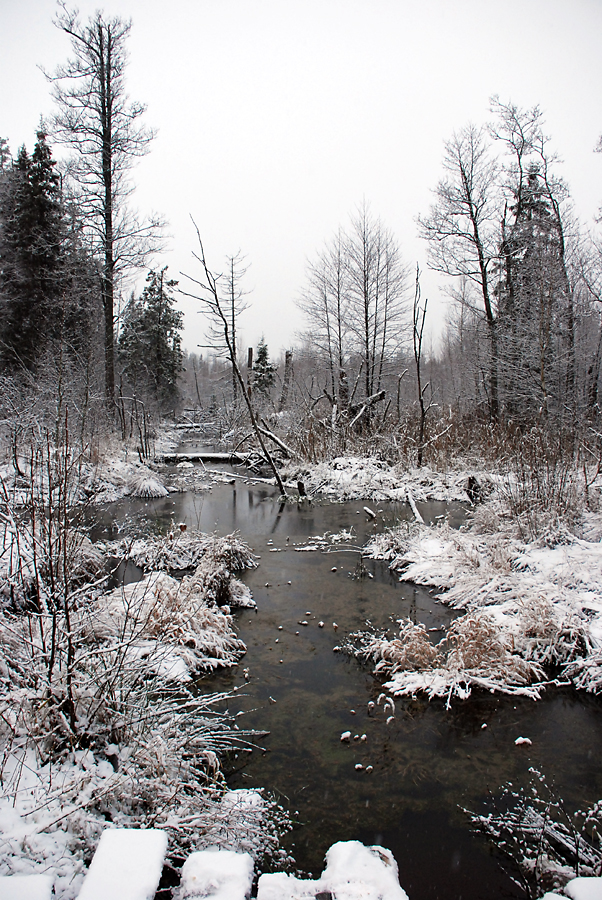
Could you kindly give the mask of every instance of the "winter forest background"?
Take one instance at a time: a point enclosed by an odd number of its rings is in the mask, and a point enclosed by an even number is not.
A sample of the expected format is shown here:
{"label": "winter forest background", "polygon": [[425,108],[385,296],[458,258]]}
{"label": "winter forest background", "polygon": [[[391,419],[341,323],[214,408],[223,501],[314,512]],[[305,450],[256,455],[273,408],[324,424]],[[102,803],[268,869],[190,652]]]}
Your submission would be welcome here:
{"label": "winter forest background", "polygon": [[[140,827],[165,816],[177,856],[189,852],[202,832],[218,843],[241,828],[239,812],[228,809],[220,759],[254,739],[216,709],[225,697],[186,693],[191,676],[238,664],[246,648],[235,632],[230,607],[253,605],[249,590],[235,575],[258,564],[240,537],[186,535],[185,523],[140,544],[133,538],[98,548],[87,538],[86,511],[92,503],[116,499],[117,472],[129,472],[122,494],[149,500],[169,494],[160,477],[167,431],[203,426],[217,449],[246,455],[261,476],[274,482],[283,503],[305,503],[309,494],[409,502],[417,531],[391,531],[362,550],[408,580],[448,590],[462,616],[436,648],[420,623],[407,621],[394,641],[369,633],[341,640],[341,649],[393,678],[390,694],[468,699],[473,688],[538,699],[545,672],[561,670],[576,689],[599,693],[602,683],[598,582],[584,602],[564,583],[542,596],[516,572],[549,564],[537,555],[562,548],[584,572],[599,565],[602,422],[599,393],[602,358],[602,217],[587,222],[573,202],[543,110],[493,95],[485,122],[458,122],[446,141],[431,201],[415,220],[429,272],[436,273],[446,293],[445,316],[422,288],[426,276],[367,196],[311,251],[295,300],[303,325],[281,354],[263,338],[249,348],[241,322],[253,308],[249,258],[242,249],[213,260],[190,199],[190,262],[184,272],[170,272],[164,261],[170,223],[136,211],[136,166],[154,147],[145,107],[128,92],[129,20],[98,13],[86,20],[60,2],[55,24],[69,42],[69,59],[46,74],[55,112],[39,122],[34,144],[12,147],[0,136],[0,526],[2,530],[0,656],[4,801],[18,795],[22,769],[36,772],[36,790],[50,791],[57,810],[69,798],[77,820],[64,839],[75,861],[62,890],[66,899],[105,820]],[[424,487],[424,499],[462,500],[474,517],[459,537],[427,532],[413,495]],[[257,855],[273,853],[290,822],[277,803],[257,802],[245,841]],[[146,575],[139,585],[111,591],[103,574],[110,554],[134,561]],[[203,339],[186,350],[183,305],[193,303],[203,323]],[[497,616],[484,613],[475,599],[481,574]],[[436,570],[436,555],[448,561],[453,577]],[[600,854],[591,853],[590,870],[600,875]],[[165,572],[190,572],[181,583]],[[585,823],[599,822],[599,804]],[[513,590],[516,610],[504,606]]]}

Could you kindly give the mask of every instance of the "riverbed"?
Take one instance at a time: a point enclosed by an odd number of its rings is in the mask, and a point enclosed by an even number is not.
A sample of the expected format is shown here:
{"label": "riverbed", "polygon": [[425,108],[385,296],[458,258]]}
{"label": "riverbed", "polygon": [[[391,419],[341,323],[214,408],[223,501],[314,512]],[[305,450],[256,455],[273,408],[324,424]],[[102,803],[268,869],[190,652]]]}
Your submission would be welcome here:
{"label": "riverbed", "polygon": [[[398,520],[412,520],[412,510],[403,503],[369,503],[369,514],[361,501],[280,503],[274,488],[235,477],[206,491],[178,493],[157,501],[123,501],[99,510],[96,536],[112,537],[139,526],[162,532],[182,521],[190,529],[227,535],[236,529],[258,555],[259,567],[244,574],[258,608],[236,612],[237,628],[248,649],[239,666],[201,680],[208,691],[243,686],[230,711],[244,711],[241,724],[269,733],[258,750],[234,760],[228,783],[233,787],[266,787],[295,815],[297,826],[284,840],[302,871],[315,876],[322,871],[324,853],[334,841],[356,839],[389,847],[398,861],[400,882],[412,900],[524,896],[481,836],[472,834],[463,807],[481,812],[488,795],[510,781],[516,786],[528,784],[530,766],[540,769],[571,808],[583,807],[602,797],[599,749],[602,744],[601,702],[566,688],[548,690],[540,702],[478,693],[446,710],[444,701],[403,700],[384,710],[382,686],[368,668],[335,649],[343,637],[370,622],[377,628],[393,627],[402,617],[426,624],[434,641],[439,639],[453,614],[426,589],[399,582],[383,563],[363,558],[360,550],[371,535]],[[435,522],[447,517],[457,527],[465,517],[462,505],[418,504],[425,521]],[[520,736],[528,737],[533,743],[515,746]],[[340,742],[345,731],[351,731],[350,742]]]}

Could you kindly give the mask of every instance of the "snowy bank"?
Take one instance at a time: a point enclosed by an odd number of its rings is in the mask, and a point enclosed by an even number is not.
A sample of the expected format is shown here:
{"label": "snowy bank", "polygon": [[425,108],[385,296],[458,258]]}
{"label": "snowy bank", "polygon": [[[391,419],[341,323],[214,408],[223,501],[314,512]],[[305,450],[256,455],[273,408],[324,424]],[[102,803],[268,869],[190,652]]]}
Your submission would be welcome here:
{"label": "snowy bank", "polygon": [[367,633],[353,652],[375,661],[379,672],[390,677],[387,687],[395,695],[412,695],[421,690],[429,696],[468,697],[473,686],[538,698],[545,670],[562,679],[570,679],[576,686],[596,693],[602,689],[602,544],[561,533],[563,543],[547,546],[545,541],[523,543],[508,529],[484,534],[478,526],[457,532],[445,525],[438,527],[399,527],[374,538],[365,550],[371,557],[385,560],[401,580],[438,588],[438,600],[465,613],[452,624],[446,637],[435,648],[421,627],[402,622],[400,633],[393,639]]}
{"label": "snowy bank", "polygon": [[394,500],[408,502],[408,493],[417,501],[457,501],[470,502],[468,477],[466,470],[450,473],[437,473],[425,466],[409,470],[400,465],[391,465],[380,459],[369,457],[338,457],[330,461],[310,466],[289,465],[283,469],[283,474],[288,481],[302,481],[309,495],[319,494],[337,501],[366,499],[376,501]]}

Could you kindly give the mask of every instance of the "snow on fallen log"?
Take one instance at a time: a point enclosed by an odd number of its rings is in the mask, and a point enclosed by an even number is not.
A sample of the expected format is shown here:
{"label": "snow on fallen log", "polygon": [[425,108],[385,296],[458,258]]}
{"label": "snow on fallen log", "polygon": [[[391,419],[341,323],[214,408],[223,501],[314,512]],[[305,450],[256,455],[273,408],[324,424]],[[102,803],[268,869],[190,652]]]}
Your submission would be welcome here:
{"label": "snow on fallen log", "polygon": [[161,877],[164,859],[167,848],[167,832],[157,829],[108,829],[104,830],[78,897],[78,900],[105,900],[112,897],[122,900],[147,900],[155,894]]}
{"label": "snow on fallen log", "polygon": [[413,513],[416,521],[420,524],[424,524],[424,520],[418,510],[414,499],[411,491],[408,487],[407,492],[407,498]]}
{"label": "snow on fallen log", "polygon": [[3,900],[52,900],[52,878],[46,875],[14,875],[12,876],[0,876],[0,897]]}
{"label": "snow on fallen log", "polygon": [[304,880],[282,872],[261,875],[258,882],[257,900],[312,900],[316,897],[335,897],[340,900],[408,900],[408,896],[399,884],[397,863],[389,850],[379,846],[367,847],[358,841],[335,842],[326,853],[326,868],[318,880]]}

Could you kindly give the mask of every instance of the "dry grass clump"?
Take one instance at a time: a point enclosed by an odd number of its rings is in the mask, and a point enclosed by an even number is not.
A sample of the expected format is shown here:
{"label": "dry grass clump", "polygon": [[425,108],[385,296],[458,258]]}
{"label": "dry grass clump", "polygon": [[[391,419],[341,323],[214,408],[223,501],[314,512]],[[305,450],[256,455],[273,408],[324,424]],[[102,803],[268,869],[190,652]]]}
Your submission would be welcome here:
{"label": "dry grass clump", "polygon": [[[543,678],[543,671],[537,662],[525,659],[512,651],[493,620],[483,612],[466,613],[454,621],[443,639],[436,646],[430,643],[425,627],[407,620],[400,623],[399,637],[392,640],[380,639],[365,640],[354,655],[376,662],[375,673],[392,677],[386,686],[395,695],[413,695],[419,691],[425,691],[430,698],[437,696],[447,696],[449,702],[452,696],[469,697],[472,687],[513,694],[524,693],[535,699],[540,695],[532,683]],[[346,650],[354,652],[348,644]]]}
{"label": "dry grass clump", "polygon": [[442,642],[447,653],[446,665],[453,670],[476,669],[497,665],[505,655],[505,647],[499,636],[499,631],[490,618],[483,614],[474,613],[463,616],[452,623],[446,637]]}
{"label": "dry grass clump", "polygon": [[391,674],[401,670],[422,670],[434,667],[439,661],[439,655],[436,648],[429,639],[424,624],[414,624],[410,619],[400,623],[399,637],[389,641],[384,639],[376,639],[366,646],[365,651],[365,656],[378,660],[375,671],[377,673],[386,672]]}

